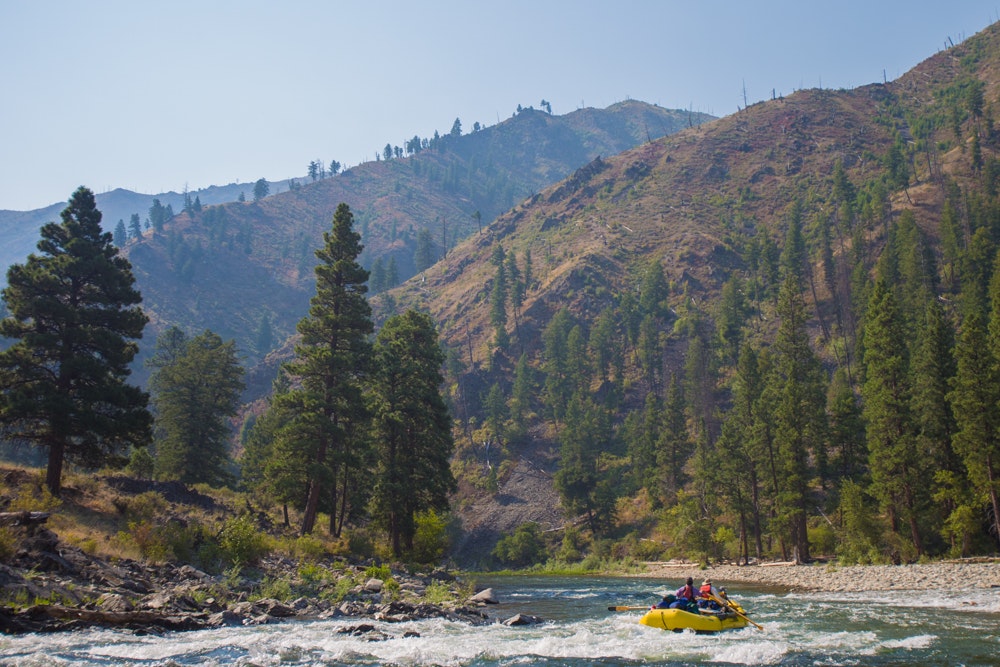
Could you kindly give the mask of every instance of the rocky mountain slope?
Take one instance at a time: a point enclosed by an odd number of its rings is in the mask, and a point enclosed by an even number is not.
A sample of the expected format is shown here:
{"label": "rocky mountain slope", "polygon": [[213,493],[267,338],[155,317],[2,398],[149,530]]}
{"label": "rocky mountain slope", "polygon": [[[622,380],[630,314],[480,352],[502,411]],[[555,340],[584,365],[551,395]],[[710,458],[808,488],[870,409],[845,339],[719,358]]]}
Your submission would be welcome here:
{"label": "rocky mountain slope", "polygon": [[171,323],[190,330],[210,328],[226,338],[235,338],[252,365],[271,349],[256,336],[265,319],[272,333],[273,345],[292,334],[312,295],[313,256],[339,202],[350,204],[366,250],[361,262],[370,267],[375,261],[394,262],[400,281],[415,273],[415,252],[422,233],[431,240],[432,260],[448,254],[457,243],[520,200],[568,174],[599,155],[610,155],[710,118],[704,115],[665,109],[635,101],[626,101],[603,110],[583,109],[559,117],[529,108],[497,125],[466,134],[441,136],[411,156],[372,162],[258,201],[209,207],[194,216],[180,215],[161,232],[125,247],[152,320],[149,338]]}
{"label": "rocky mountain slope", "polygon": [[[617,304],[627,293],[637,299],[640,276],[650,264],[660,262],[670,282],[675,315],[693,307],[709,319],[715,315],[723,283],[733,275],[747,276],[754,260],[747,253],[760,233],[780,245],[793,205],[800,205],[813,249],[823,228],[836,239],[838,210],[832,194],[838,164],[850,183],[886,192],[885,209],[861,210],[862,235],[837,239],[834,263],[843,262],[855,242],[864,244],[872,266],[886,239],[887,222],[904,209],[912,212],[919,227],[935,241],[950,183],[978,192],[994,178],[977,173],[974,140],[988,126],[1000,92],[1000,28],[995,25],[963,43],[930,58],[896,81],[848,90],[806,90],[750,106],[737,113],[587,164],[567,179],[530,196],[457,248],[422,276],[391,291],[391,299],[375,298],[380,317],[410,306],[428,311],[439,324],[445,345],[461,360],[460,398],[455,401],[460,422],[483,423],[483,396],[496,383],[509,395],[516,361],[523,353],[538,373],[542,365],[543,332],[556,312],[564,307],[587,334],[602,311]],[[489,523],[494,534],[509,533],[526,519],[549,525],[552,493],[533,492],[524,484],[514,511],[500,512],[500,495],[471,490],[460,511],[467,527]],[[491,316],[491,295],[498,268],[490,261],[498,246],[522,262],[530,252],[532,277],[519,312],[508,315],[506,329],[512,343],[498,348]],[[815,349],[832,364],[836,351],[819,316],[831,318],[833,295],[818,277],[808,298]],[[515,455],[511,470],[558,448],[554,430],[541,420]],[[624,384],[626,406],[640,407],[648,390],[631,355]],[[665,331],[664,372],[679,372],[688,338]],[[765,340],[776,324],[772,306],[764,303],[748,334]],[[968,90],[982,89],[985,109],[977,118]],[[501,489],[516,476],[500,478]],[[894,150],[905,164],[894,164]],[[996,138],[989,129],[984,144]]]}

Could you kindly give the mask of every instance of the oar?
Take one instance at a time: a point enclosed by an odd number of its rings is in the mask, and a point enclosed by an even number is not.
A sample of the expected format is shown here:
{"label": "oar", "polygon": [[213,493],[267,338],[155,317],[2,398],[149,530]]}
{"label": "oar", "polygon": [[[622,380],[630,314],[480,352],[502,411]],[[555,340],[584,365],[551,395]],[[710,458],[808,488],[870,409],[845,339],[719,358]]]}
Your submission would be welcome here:
{"label": "oar", "polygon": [[710,594],[705,597],[729,609],[737,615],[756,627],[759,630],[764,630],[763,626],[757,623],[741,612],[732,604]]}
{"label": "oar", "polygon": [[643,610],[647,610],[650,608],[647,606],[608,606],[608,611],[630,611]]}

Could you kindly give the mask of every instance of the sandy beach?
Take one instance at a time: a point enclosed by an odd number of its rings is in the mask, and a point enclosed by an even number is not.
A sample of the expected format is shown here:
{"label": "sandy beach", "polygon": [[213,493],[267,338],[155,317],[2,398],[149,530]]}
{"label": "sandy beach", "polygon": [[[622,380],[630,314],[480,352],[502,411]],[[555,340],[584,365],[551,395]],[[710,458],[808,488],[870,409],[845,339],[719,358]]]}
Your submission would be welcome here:
{"label": "sandy beach", "polygon": [[705,568],[697,564],[672,562],[647,562],[647,573],[639,576],[666,580],[669,589],[680,586],[688,576],[694,577],[696,587],[706,578],[711,578],[715,586],[727,586],[739,582],[771,585],[801,591],[905,590],[962,589],[996,588],[1000,596],[1000,559],[989,562],[946,561],[924,564],[898,565],[841,566],[833,563],[801,565],[778,563],[744,566],[716,565]]}

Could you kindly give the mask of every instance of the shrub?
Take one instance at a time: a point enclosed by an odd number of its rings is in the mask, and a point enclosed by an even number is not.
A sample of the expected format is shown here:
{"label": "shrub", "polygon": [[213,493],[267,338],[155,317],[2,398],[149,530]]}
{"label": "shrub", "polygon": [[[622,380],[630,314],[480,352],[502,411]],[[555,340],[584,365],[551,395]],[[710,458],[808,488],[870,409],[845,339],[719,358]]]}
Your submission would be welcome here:
{"label": "shrub", "polygon": [[153,458],[146,447],[137,447],[132,450],[129,462],[125,469],[127,473],[140,479],[147,480],[152,479],[154,473],[155,463]]}
{"label": "shrub", "polygon": [[40,478],[35,482],[25,482],[19,489],[17,494],[11,501],[8,507],[8,511],[35,511],[48,512],[58,508],[61,504],[60,500],[52,495]]}
{"label": "shrub", "polygon": [[565,530],[561,546],[557,554],[557,559],[569,563],[579,562],[583,557],[585,542],[578,528],[569,526]]}
{"label": "shrub", "polygon": [[431,581],[427,586],[425,590],[424,597],[427,602],[431,604],[441,604],[452,601],[455,597],[450,587],[445,583],[438,581]]}
{"label": "shrub", "polygon": [[326,548],[323,542],[318,538],[308,533],[297,538],[292,545],[292,554],[301,560],[313,562],[320,560],[326,553]]}
{"label": "shrub", "polygon": [[121,547],[127,549],[136,549],[142,558],[153,563],[164,563],[173,555],[162,528],[148,521],[129,521],[128,531],[120,531],[115,537],[115,542]]}
{"label": "shrub", "polygon": [[148,491],[134,496],[121,496],[114,499],[113,503],[118,511],[130,519],[138,521],[154,521],[161,518],[169,508],[169,504],[160,492]]}
{"label": "shrub", "polygon": [[492,554],[502,562],[519,567],[524,567],[543,562],[547,555],[539,524],[535,522],[527,522],[519,526],[513,534],[502,538],[497,544]]}
{"label": "shrub", "polygon": [[362,530],[354,530],[349,533],[348,538],[348,547],[349,553],[359,558],[371,558],[375,553],[375,546],[374,541],[368,533]]}
{"label": "shrub", "polygon": [[354,577],[350,574],[345,574],[338,579],[333,587],[332,591],[327,592],[324,596],[332,602],[337,603],[342,601],[356,585]]}
{"label": "shrub", "polygon": [[259,531],[251,516],[243,515],[226,521],[219,535],[219,545],[224,559],[238,567],[255,564],[269,551],[265,535]]}
{"label": "shrub", "polygon": [[287,601],[293,599],[293,593],[291,585],[287,580],[271,577],[267,577],[261,582],[258,594],[258,599],[268,598],[280,601]]}
{"label": "shrub", "polygon": [[448,536],[447,532],[448,522],[446,518],[431,511],[419,513],[416,517],[416,528],[413,551],[410,555],[415,562],[423,564],[434,563],[440,561],[448,547]]}

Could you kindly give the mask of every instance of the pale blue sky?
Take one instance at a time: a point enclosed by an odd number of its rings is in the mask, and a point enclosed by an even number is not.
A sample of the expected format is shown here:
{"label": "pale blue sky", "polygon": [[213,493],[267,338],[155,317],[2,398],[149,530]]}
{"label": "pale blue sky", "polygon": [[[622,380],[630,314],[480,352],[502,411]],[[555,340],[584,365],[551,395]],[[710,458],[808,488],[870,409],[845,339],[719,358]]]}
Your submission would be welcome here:
{"label": "pale blue sky", "polygon": [[468,132],[476,121],[489,126],[512,115],[518,104],[538,106],[544,97],[560,115],[582,106],[604,107],[626,98],[727,116],[743,104],[743,85],[751,102],[811,87],[848,88],[897,77],[952,41],[973,35],[997,19],[1000,0],[843,0],[831,3],[800,0],[715,1],[711,0],[510,0],[487,3],[468,0],[237,2],[202,0],[0,0],[0,209],[28,210],[65,200],[79,184],[100,192],[120,186],[145,193],[304,175],[311,159],[338,160],[348,166],[370,159],[388,142],[402,146],[407,138],[449,131],[456,116]]}

